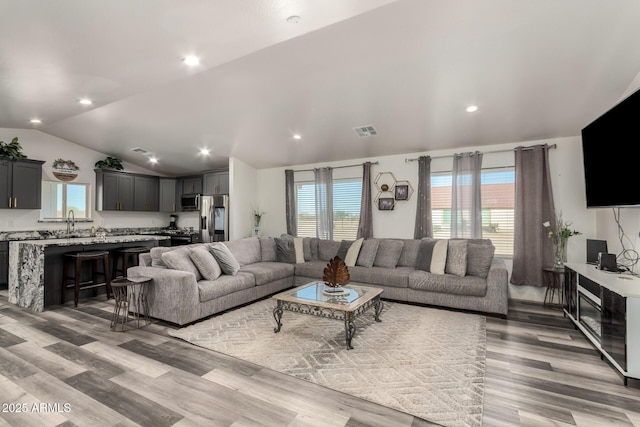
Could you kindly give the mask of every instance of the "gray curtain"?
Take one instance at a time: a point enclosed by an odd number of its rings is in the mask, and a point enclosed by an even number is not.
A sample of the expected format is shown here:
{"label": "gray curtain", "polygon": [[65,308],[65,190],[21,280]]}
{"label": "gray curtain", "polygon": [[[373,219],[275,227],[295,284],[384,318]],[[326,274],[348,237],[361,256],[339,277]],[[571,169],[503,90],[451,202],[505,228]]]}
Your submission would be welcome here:
{"label": "gray curtain", "polygon": [[328,167],[314,169],[315,183],[315,198],[316,220],[316,230],[318,238],[323,239],[333,240],[333,191],[332,186],[333,182],[332,173],[332,168]]}
{"label": "gray curtain", "polygon": [[531,147],[516,147],[515,152],[515,180],[514,249],[512,273],[510,282],[515,285],[544,286],[542,267],[553,265],[553,245],[548,236],[548,230],[542,225],[546,221],[554,222],[555,214],[548,156],[549,146],[545,144]]}
{"label": "gray curtain", "polygon": [[287,234],[295,236],[297,235],[296,208],[296,198],[294,178],[294,171],[287,169],[285,172],[285,188],[286,210],[286,220]]}
{"label": "gray curtain", "polygon": [[372,211],[371,184],[371,162],[365,162],[363,165],[363,176],[362,185],[361,206],[359,222],[357,234],[357,238],[373,238]]}
{"label": "gray curtain", "polygon": [[417,196],[416,217],[414,233],[414,238],[419,239],[426,237],[433,237],[432,215],[431,202],[431,173],[430,168],[431,158],[428,156],[420,156],[418,159],[418,183]]}
{"label": "gray curtain", "polygon": [[482,153],[476,151],[459,154],[454,155],[452,179],[452,201],[451,224],[451,238],[482,238],[481,195],[481,179]]}

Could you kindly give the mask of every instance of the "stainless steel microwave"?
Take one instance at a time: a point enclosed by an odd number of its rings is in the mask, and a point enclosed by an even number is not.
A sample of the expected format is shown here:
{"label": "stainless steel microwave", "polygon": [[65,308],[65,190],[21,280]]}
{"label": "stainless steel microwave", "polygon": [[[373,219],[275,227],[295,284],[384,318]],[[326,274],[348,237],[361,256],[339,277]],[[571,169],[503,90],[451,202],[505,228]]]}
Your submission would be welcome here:
{"label": "stainless steel microwave", "polygon": [[181,211],[200,211],[200,199],[201,195],[194,193],[192,194],[183,194],[181,197]]}

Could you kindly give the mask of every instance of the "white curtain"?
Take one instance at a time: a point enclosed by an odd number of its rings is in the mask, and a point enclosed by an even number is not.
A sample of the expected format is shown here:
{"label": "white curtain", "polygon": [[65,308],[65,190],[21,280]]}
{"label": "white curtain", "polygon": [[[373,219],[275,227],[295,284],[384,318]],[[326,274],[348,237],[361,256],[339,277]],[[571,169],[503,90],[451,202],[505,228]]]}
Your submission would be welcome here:
{"label": "white curtain", "polygon": [[454,155],[452,184],[451,238],[482,238],[481,195],[481,177],[482,153],[476,151]]}
{"label": "white curtain", "polygon": [[315,197],[316,219],[316,233],[318,238],[323,239],[333,240],[333,191],[332,186],[333,182],[332,173],[332,168],[326,167],[324,168],[318,168],[314,169],[315,183]]}

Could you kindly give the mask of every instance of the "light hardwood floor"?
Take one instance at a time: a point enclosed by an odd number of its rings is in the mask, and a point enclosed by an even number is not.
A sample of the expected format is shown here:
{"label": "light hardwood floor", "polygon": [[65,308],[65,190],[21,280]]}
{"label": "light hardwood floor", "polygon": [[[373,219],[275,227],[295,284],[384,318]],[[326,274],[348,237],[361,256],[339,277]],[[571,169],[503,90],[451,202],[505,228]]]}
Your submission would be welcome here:
{"label": "light hardwood floor", "polygon": [[[7,303],[5,296],[0,295],[0,404],[0,425],[23,426],[232,426],[264,425],[285,426],[411,426],[434,425],[426,421],[226,356],[196,347],[168,336],[166,330],[170,325],[157,321],[142,329],[119,333],[108,330],[113,303],[100,298],[82,301],[78,309],[68,305],[36,314]],[[640,382],[631,380],[625,388],[621,378],[598,354],[557,308],[547,308],[537,304],[513,302],[507,319],[487,317],[487,365],[484,407],[484,426],[542,425],[577,426],[640,425]],[[26,408],[27,413],[15,412]]]}

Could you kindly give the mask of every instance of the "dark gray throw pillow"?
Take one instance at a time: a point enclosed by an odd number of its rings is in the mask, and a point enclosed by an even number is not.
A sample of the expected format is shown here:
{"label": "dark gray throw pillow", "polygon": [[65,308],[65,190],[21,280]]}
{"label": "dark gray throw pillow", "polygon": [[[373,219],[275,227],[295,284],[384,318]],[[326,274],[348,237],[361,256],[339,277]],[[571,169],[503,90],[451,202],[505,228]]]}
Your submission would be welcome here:
{"label": "dark gray throw pillow", "polygon": [[467,246],[467,269],[466,271],[467,275],[475,276],[483,278],[486,278],[490,269],[494,255],[495,247],[491,244],[478,244],[469,242]]}
{"label": "dark gray throw pillow", "polygon": [[275,238],[276,246],[276,261],[295,264],[296,262],[296,257],[294,240],[290,238]]}
{"label": "dark gray throw pillow", "polygon": [[353,243],[353,241],[343,240],[342,239],[340,246],[338,250],[337,255],[341,260],[345,261],[347,254],[348,251],[350,247]]}
{"label": "dark gray throw pillow", "polygon": [[423,239],[420,243],[416,264],[416,269],[418,269],[435,274],[444,274],[447,257],[448,240],[430,239]]}

